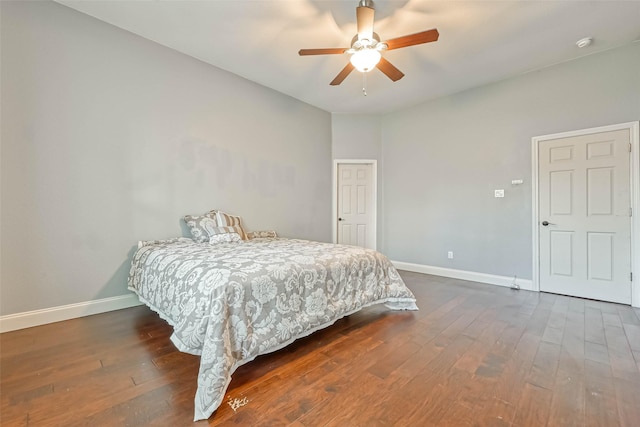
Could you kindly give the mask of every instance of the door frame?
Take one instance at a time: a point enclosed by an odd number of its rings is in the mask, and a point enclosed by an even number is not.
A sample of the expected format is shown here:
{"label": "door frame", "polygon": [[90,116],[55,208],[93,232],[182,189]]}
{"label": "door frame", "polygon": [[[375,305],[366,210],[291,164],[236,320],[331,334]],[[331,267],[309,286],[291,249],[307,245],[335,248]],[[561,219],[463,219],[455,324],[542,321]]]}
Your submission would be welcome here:
{"label": "door frame", "polygon": [[579,136],[597,133],[628,129],[630,133],[631,145],[630,168],[630,205],[632,209],[631,226],[631,271],[635,277],[631,282],[631,306],[640,308],[640,130],[640,122],[636,121],[618,124],[539,136],[532,138],[532,247],[532,280],[533,290],[540,292],[539,261],[539,217],[538,212],[539,208],[538,167],[538,159],[539,143],[546,140]]}
{"label": "door frame", "polygon": [[338,239],[338,227],[337,229],[338,215],[337,209],[338,205],[338,165],[343,164],[368,164],[372,165],[372,173],[371,177],[372,181],[373,193],[372,207],[373,211],[373,221],[374,225],[373,230],[373,236],[372,249],[377,250],[377,165],[377,160],[373,159],[334,159],[332,177],[332,239],[333,243],[337,243]]}

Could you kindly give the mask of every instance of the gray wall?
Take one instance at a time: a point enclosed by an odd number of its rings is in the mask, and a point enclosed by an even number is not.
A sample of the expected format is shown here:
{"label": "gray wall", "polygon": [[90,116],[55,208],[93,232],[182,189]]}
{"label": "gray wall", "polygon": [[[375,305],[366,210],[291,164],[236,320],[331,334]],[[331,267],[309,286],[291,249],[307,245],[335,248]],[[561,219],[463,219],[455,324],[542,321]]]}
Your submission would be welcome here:
{"label": "gray wall", "polygon": [[[629,46],[589,56],[493,84],[477,88],[384,116],[382,127],[382,148],[384,183],[384,215],[385,243],[382,250],[393,260],[493,274],[531,279],[532,238],[531,233],[531,138],[540,135],[640,120],[640,43]],[[493,197],[493,189],[505,189],[506,197],[500,200]],[[524,179],[524,185],[512,186],[511,179]],[[454,251],[454,260],[447,260],[448,250]]]}
{"label": "gray wall", "polygon": [[243,216],[248,229],[275,229],[284,236],[330,241],[331,227],[331,119],[330,114],[55,3],[1,1],[1,143],[1,315],[51,307],[126,294],[126,279],[131,251],[138,240],[164,238],[182,235],[180,219],[184,214],[198,214],[216,208]]}
{"label": "gray wall", "polygon": [[382,159],[381,125],[382,121],[380,115],[332,113],[332,157],[335,159],[376,159],[379,163]]}

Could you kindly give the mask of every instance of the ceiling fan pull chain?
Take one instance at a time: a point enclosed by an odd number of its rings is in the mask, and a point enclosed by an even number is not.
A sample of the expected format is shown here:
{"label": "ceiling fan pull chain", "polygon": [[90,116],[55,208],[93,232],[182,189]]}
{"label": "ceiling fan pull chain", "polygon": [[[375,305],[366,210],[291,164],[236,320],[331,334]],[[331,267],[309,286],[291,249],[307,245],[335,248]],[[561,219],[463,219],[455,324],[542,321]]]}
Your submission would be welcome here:
{"label": "ceiling fan pull chain", "polygon": [[366,73],[362,73],[363,77],[363,86],[362,91],[364,96],[367,96],[366,87]]}

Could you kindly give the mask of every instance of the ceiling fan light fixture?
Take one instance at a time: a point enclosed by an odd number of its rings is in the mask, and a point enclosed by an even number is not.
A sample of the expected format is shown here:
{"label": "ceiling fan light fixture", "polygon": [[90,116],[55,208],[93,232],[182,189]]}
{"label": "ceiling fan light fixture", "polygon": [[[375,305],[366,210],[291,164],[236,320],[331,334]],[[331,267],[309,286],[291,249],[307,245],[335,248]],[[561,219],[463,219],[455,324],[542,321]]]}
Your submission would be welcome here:
{"label": "ceiling fan light fixture", "polygon": [[381,58],[381,54],[378,50],[370,48],[365,48],[354,52],[350,59],[351,64],[360,72],[368,72],[372,70],[377,65]]}

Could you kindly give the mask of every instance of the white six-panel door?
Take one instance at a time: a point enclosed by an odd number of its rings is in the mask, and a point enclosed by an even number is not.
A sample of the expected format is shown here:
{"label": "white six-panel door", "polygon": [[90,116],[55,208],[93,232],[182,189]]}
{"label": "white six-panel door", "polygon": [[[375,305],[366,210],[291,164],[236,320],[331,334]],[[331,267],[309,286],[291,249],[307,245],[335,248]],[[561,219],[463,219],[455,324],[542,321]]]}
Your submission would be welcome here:
{"label": "white six-panel door", "polygon": [[349,164],[339,163],[337,167],[337,209],[338,215],[337,222],[337,243],[375,249],[375,231],[373,182],[373,164]]}
{"label": "white six-panel door", "polygon": [[631,276],[630,163],[630,133],[627,129],[545,140],[538,144],[539,258],[539,276],[540,290],[556,293],[627,304],[631,304]]}

